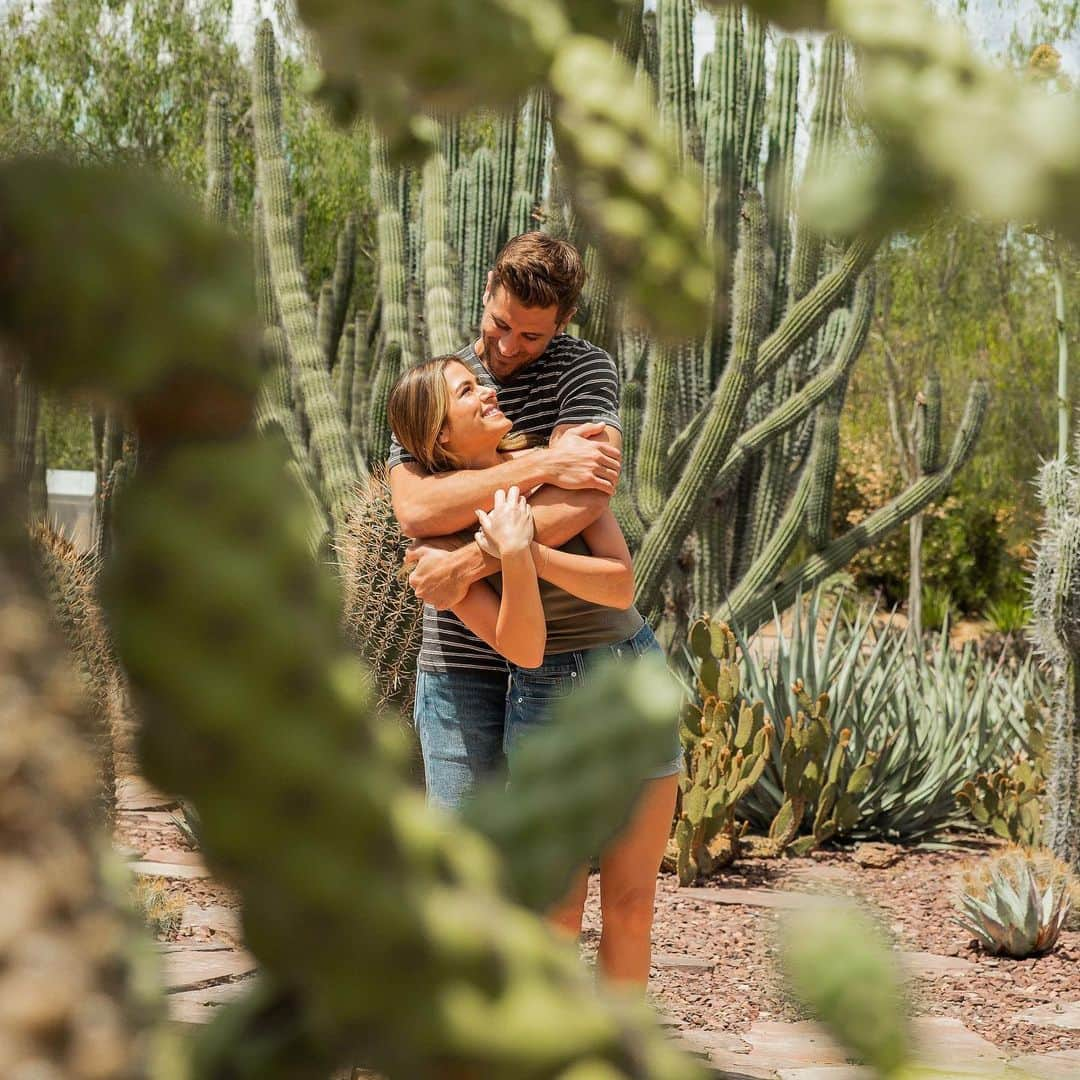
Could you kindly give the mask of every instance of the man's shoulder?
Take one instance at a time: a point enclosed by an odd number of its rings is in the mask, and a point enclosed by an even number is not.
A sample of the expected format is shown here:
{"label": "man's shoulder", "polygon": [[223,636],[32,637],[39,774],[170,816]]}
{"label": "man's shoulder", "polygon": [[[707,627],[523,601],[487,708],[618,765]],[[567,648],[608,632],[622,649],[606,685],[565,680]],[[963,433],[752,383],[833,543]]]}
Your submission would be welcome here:
{"label": "man's shoulder", "polygon": [[614,361],[604,349],[584,339],[574,337],[568,334],[561,334],[554,337],[543,355],[544,360],[553,367],[562,368],[588,363],[614,366]]}

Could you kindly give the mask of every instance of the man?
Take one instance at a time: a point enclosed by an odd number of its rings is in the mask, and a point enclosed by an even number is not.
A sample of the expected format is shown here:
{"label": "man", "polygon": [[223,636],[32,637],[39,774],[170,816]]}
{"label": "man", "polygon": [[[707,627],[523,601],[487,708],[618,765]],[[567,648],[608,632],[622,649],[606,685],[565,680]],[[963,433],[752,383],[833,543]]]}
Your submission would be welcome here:
{"label": "man", "polygon": [[500,488],[539,489],[530,499],[538,541],[559,547],[600,516],[616,486],[621,464],[621,434],[618,417],[618,374],[613,360],[601,349],[563,333],[575,313],[585,275],[575,247],[536,231],[513,238],[501,251],[488,278],[479,340],[463,347],[457,354],[471,366],[480,382],[496,389],[501,409],[519,431],[549,442],[548,446],[491,468],[428,475],[392,440],[389,464],[394,508],[404,533],[419,540],[409,557],[413,567],[409,582],[425,605],[417,688],[416,722],[423,753],[429,800],[445,807],[456,808],[476,781],[501,766],[504,759],[503,737],[508,675],[507,663],[447,610],[459,602],[474,582],[497,571],[499,564],[473,542],[463,543],[454,534],[476,528],[475,509],[492,509],[494,492]]}

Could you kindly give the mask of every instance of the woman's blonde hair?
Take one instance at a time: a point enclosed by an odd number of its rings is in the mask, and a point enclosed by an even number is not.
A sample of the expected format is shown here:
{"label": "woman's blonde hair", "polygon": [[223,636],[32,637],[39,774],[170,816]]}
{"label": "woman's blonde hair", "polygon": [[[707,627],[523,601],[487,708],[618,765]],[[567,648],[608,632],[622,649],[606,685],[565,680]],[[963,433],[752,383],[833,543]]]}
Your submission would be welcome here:
{"label": "woman's blonde hair", "polygon": [[[459,356],[444,355],[421,362],[405,370],[392,387],[387,404],[389,426],[405,450],[428,472],[450,471],[466,467],[465,463],[437,440],[449,412],[449,396],[445,376],[446,367],[454,362],[469,367]],[[522,449],[531,444],[528,436],[510,431],[497,445],[500,450]]]}

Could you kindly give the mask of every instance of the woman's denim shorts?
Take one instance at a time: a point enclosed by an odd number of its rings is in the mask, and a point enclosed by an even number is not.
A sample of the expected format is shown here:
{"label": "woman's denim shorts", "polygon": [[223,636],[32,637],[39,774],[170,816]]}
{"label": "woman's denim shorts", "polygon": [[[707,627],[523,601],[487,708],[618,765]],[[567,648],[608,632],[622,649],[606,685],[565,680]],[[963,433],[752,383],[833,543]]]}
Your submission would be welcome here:
{"label": "woman's denim shorts", "polygon": [[[650,626],[646,622],[633,637],[623,641],[587,650],[553,654],[537,668],[522,668],[512,664],[503,748],[508,751],[522,734],[548,722],[553,702],[570,694],[587,679],[590,671],[601,661],[610,657],[631,660],[651,651],[662,652]],[[683,756],[676,725],[673,725],[671,757],[666,764],[650,772],[642,779],[653,779],[680,773],[682,766]]]}

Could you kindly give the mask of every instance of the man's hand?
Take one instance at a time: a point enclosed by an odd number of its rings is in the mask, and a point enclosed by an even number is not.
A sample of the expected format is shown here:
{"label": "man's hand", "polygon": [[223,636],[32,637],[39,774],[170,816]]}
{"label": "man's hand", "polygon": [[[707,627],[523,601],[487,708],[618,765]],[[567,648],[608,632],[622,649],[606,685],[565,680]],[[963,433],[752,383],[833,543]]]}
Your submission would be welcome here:
{"label": "man's hand", "polygon": [[547,484],[567,490],[594,489],[609,495],[613,494],[621,471],[621,451],[615,446],[597,437],[605,433],[605,423],[593,422],[567,429],[555,443],[543,451]]}
{"label": "man's hand", "polygon": [[454,535],[415,543],[405,555],[405,566],[413,568],[407,581],[420,600],[440,610],[452,608],[463,600],[471,583],[457,572],[454,552],[463,545],[464,541]]}

